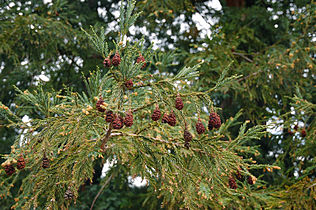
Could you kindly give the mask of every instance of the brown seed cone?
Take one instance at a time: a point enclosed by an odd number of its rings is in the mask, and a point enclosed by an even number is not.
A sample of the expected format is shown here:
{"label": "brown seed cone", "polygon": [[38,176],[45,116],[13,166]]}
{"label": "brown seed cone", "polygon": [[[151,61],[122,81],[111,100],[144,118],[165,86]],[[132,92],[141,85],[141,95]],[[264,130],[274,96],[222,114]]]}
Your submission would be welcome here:
{"label": "brown seed cone", "polygon": [[74,196],[72,191],[69,189],[67,189],[64,195],[64,199],[67,200],[71,200],[73,197]]}
{"label": "brown seed cone", "polygon": [[106,110],[100,106],[104,103],[104,100],[100,97],[96,104],[96,108],[99,112],[103,112]]}
{"label": "brown seed cone", "polygon": [[133,114],[130,112],[126,114],[124,121],[124,125],[127,127],[131,127],[133,124]]}
{"label": "brown seed cone", "polygon": [[235,174],[235,176],[239,181],[243,181],[243,179],[244,179],[239,170],[237,170]]}
{"label": "brown seed cone", "polygon": [[13,165],[5,165],[4,168],[5,171],[8,176],[11,176],[15,171],[15,169]]}
{"label": "brown seed cone", "polygon": [[211,112],[209,118],[209,124],[208,126],[210,130],[213,128],[213,127],[217,129],[220,128],[221,124],[221,120],[219,115],[217,113],[213,112]]}
{"label": "brown seed cone", "polygon": [[307,134],[305,129],[304,127],[301,131],[301,135],[302,137],[306,137]]}
{"label": "brown seed cone", "polygon": [[140,57],[138,57],[136,62],[138,63],[143,62],[143,64],[141,68],[142,69],[144,69],[146,66],[145,58],[141,55],[138,56]]}
{"label": "brown seed cone", "polygon": [[133,83],[132,79],[130,79],[125,82],[125,87],[128,89],[132,89],[133,87]]}
{"label": "brown seed cone", "polygon": [[106,113],[106,117],[105,118],[106,122],[113,122],[114,119],[114,115],[112,111],[110,110],[109,109]]}
{"label": "brown seed cone", "polygon": [[175,126],[176,124],[176,116],[172,110],[168,117],[168,124],[171,126]]}
{"label": "brown seed cone", "polygon": [[253,185],[254,183],[254,182],[251,176],[248,176],[247,179],[248,184]]}
{"label": "brown seed cone", "polygon": [[17,169],[21,170],[25,168],[25,161],[23,157],[21,155],[20,157],[17,161]]}
{"label": "brown seed cone", "polygon": [[47,157],[43,157],[42,162],[42,168],[49,168],[50,166],[50,162],[48,158]]}
{"label": "brown seed cone", "polygon": [[294,130],[297,131],[298,130],[298,126],[297,123],[294,127]]}
{"label": "brown seed cone", "polygon": [[113,122],[113,128],[116,129],[121,129],[123,126],[123,121],[124,121],[122,117],[120,115],[116,116],[116,117]]}
{"label": "brown seed cone", "polygon": [[237,184],[234,178],[232,177],[230,177],[229,180],[229,185],[231,189],[237,189]]}
{"label": "brown seed cone", "polygon": [[105,68],[110,68],[111,66],[111,61],[109,57],[108,57],[104,59],[103,63]]}
{"label": "brown seed cone", "polygon": [[190,132],[186,129],[185,128],[184,134],[184,138],[185,142],[190,142],[192,140],[192,136]]}
{"label": "brown seed cone", "polygon": [[175,101],[175,105],[176,109],[181,110],[183,109],[184,105],[182,100],[179,94],[178,94]]}
{"label": "brown seed cone", "polygon": [[205,132],[205,128],[203,124],[200,119],[199,119],[197,123],[196,124],[196,130],[198,134],[201,134]]}
{"label": "brown seed cone", "polygon": [[168,123],[169,121],[169,117],[167,113],[164,113],[163,117],[162,118],[162,123]]}
{"label": "brown seed cone", "polygon": [[158,121],[159,120],[161,116],[161,112],[158,106],[156,106],[155,110],[153,112],[151,117],[153,121]]}
{"label": "brown seed cone", "polygon": [[116,52],[112,59],[112,65],[114,66],[118,66],[120,64],[121,60],[120,56],[118,52]]}

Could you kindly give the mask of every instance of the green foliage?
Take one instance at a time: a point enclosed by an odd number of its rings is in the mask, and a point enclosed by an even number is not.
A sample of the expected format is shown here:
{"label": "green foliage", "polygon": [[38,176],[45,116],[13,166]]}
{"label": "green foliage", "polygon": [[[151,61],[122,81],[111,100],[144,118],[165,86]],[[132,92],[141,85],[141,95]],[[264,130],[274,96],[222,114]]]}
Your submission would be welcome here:
{"label": "green foliage", "polygon": [[[71,202],[63,197],[67,189],[74,193],[74,201],[77,200],[79,188],[88,180],[92,181],[94,168],[93,164],[97,159],[115,161],[115,165],[106,176],[107,181],[119,175],[120,166],[127,169],[127,175],[144,177],[148,181],[150,192],[161,198],[163,206],[170,208],[197,208],[208,207],[215,208],[239,206],[257,208],[265,204],[268,197],[268,191],[253,192],[264,184],[255,178],[248,170],[264,168],[270,166],[257,164],[251,157],[258,154],[256,147],[245,146],[247,142],[260,139],[265,133],[266,126],[259,125],[252,127],[247,126],[249,120],[241,126],[238,135],[234,135],[229,129],[239,126],[237,120],[242,112],[224,122],[218,131],[213,129],[202,135],[197,135],[193,128],[199,116],[204,124],[209,114],[203,111],[203,106],[211,111],[216,110],[209,96],[223,86],[233,83],[237,76],[225,77],[229,66],[223,72],[212,88],[203,92],[194,90],[192,85],[197,82],[199,64],[192,67],[184,67],[176,75],[152,74],[135,61],[141,51],[147,60],[153,60],[152,55],[157,54],[150,49],[141,48],[143,40],[123,43],[119,39],[115,41],[116,50],[121,56],[120,66],[95,70],[86,81],[87,92],[80,93],[65,89],[59,92],[45,91],[40,87],[32,91],[17,91],[22,103],[19,109],[32,109],[39,115],[28,122],[13,122],[7,126],[19,127],[24,130],[18,137],[13,146],[11,154],[4,156],[7,160],[4,164],[14,164],[14,160],[22,153],[27,160],[26,175],[21,184],[19,194],[14,196],[16,201],[15,208],[50,208],[54,209],[67,208]],[[114,129],[113,123],[106,123],[103,113],[94,108],[99,97],[105,101],[101,106],[113,111],[116,117],[131,112],[135,116],[132,128]],[[177,125],[173,127],[151,119],[151,113],[155,103],[166,113],[175,112]],[[250,176],[255,185],[251,186],[245,181],[238,182],[238,190],[230,189],[229,182],[238,171],[244,176]],[[2,180],[2,196],[11,196],[8,192],[22,172],[18,172],[13,176]],[[88,37],[100,52],[106,55],[104,39],[94,32]],[[124,26],[130,26],[131,11],[135,2],[129,1],[126,10],[121,9],[121,17],[124,17]],[[174,98],[181,95],[185,105],[183,110],[174,109]],[[186,129],[194,136],[189,146],[185,143],[183,134]],[[50,160],[50,167],[45,169],[41,167],[44,156]],[[135,85],[130,89],[126,88],[125,82],[131,79]],[[155,62],[163,63],[165,55]],[[4,114],[12,114],[8,108]]]}

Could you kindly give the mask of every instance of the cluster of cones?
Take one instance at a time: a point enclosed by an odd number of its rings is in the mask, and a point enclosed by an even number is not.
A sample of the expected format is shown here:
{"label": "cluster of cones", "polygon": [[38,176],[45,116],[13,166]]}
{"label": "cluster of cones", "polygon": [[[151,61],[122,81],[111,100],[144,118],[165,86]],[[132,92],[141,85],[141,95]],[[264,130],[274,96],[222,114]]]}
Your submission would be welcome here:
{"label": "cluster of cones", "polygon": [[[228,183],[230,188],[233,189],[237,189],[237,187],[238,187],[235,179],[232,175],[231,177],[230,175]],[[251,185],[255,184],[256,180],[257,179],[253,176],[248,176],[247,179],[247,183]],[[236,179],[237,179],[242,182],[243,182],[245,178],[241,174],[239,170],[237,170],[237,172],[235,174]]]}
{"label": "cluster of cones", "polygon": [[16,169],[15,171],[15,165],[18,170],[20,170],[24,169],[26,164],[25,160],[22,155],[21,155],[17,161],[15,160],[9,162],[7,161],[2,164],[2,166],[4,169],[7,175],[10,176],[14,173],[15,173]]}
{"label": "cluster of cones", "polygon": [[[107,110],[102,105],[105,101],[100,97],[96,104],[96,109],[100,112],[105,112],[105,121],[111,123],[114,129],[120,129],[124,127],[124,125],[127,127],[131,127],[133,124],[133,114],[131,110],[128,111],[124,118],[119,114],[114,114],[112,110]],[[165,113],[163,116],[157,104],[150,118],[154,121],[158,121],[162,117],[161,122],[169,124],[171,126],[175,126],[177,123],[176,115],[172,109],[169,114]],[[220,128],[221,124],[221,120],[219,115],[215,112],[211,112],[209,116],[208,128],[209,130],[216,129]],[[184,135],[185,147],[190,148],[190,143],[189,143],[192,139],[192,134],[188,131],[187,126],[185,126]],[[197,134],[203,134],[206,130],[206,129],[202,122],[200,118],[199,119],[195,126]],[[178,94],[175,100],[175,109],[182,110],[184,106],[182,99],[179,94]]]}

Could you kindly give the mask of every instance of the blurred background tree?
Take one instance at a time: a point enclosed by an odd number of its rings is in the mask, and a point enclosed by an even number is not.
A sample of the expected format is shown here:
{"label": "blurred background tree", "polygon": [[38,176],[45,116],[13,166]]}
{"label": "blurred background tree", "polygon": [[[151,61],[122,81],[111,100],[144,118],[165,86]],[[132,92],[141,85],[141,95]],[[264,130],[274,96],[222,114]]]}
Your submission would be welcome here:
{"label": "blurred background tree", "polygon": [[[241,108],[245,112],[240,121],[250,119],[251,125],[262,124],[270,124],[269,134],[259,142],[261,155],[253,158],[260,163],[277,163],[282,167],[282,171],[254,171],[255,174],[266,181],[268,187],[284,190],[286,185],[294,185],[307,176],[311,180],[306,182],[311,192],[316,186],[311,184],[315,177],[315,152],[297,154],[296,148],[315,145],[315,107],[307,112],[305,106],[299,111],[295,110],[292,99],[299,91],[301,99],[315,105],[315,32],[315,3],[306,0],[280,1],[261,0],[253,1],[242,0],[236,1],[220,0],[221,8],[211,8],[215,1],[191,0],[146,0],[137,2],[137,9],[144,12],[130,34],[136,40],[141,38],[143,33],[148,35],[147,46],[153,41],[157,42],[154,46],[166,52],[176,49],[178,63],[173,66],[152,66],[150,70],[155,71],[157,67],[160,71],[175,72],[177,68],[186,64],[193,65],[203,60],[199,88],[204,91],[217,80],[224,68],[233,61],[229,75],[239,74],[244,75],[236,83],[217,92],[212,96],[217,106],[222,107],[221,115],[225,119],[229,116],[234,116]],[[60,89],[64,85],[79,91],[86,89],[81,79],[82,74],[86,76],[97,65],[102,66],[103,57],[92,49],[79,27],[89,30],[89,25],[107,25],[107,39],[111,40],[119,35],[111,30],[118,27],[119,1],[99,1],[95,0],[81,1],[61,1],[2,1],[0,9],[0,47],[1,67],[0,82],[1,90],[0,101],[12,109],[20,104],[13,104],[14,95],[13,84],[22,89],[31,89],[40,83],[44,83],[44,88]],[[11,144],[19,131],[0,126],[1,144],[0,153],[9,153]],[[89,196],[84,198],[83,203],[91,202],[99,189],[98,185],[102,167],[101,163],[95,166],[96,171],[94,182],[86,186],[82,193]],[[113,191],[104,193],[104,197],[114,196],[117,200],[128,203],[136,195],[128,196],[127,179],[121,185],[113,183],[114,191],[118,192],[117,197]],[[32,117],[38,113],[24,112],[17,115]],[[3,206],[9,206],[13,201],[1,200]],[[124,185],[124,196],[117,190]],[[308,135],[303,137],[301,133],[304,129]],[[113,207],[124,206],[113,202]],[[0,120],[1,126],[6,122]],[[204,22],[204,27],[199,23]],[[98,202],[103,203],[101,198]]]}

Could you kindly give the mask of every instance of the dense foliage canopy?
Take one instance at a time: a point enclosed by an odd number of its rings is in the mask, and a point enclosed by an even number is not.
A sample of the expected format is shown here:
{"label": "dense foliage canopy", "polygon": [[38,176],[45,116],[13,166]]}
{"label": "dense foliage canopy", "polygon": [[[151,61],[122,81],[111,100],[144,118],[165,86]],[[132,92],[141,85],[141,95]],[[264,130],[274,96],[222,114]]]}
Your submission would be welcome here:
{"label": "dense foliage canopy", "polygon": [[[9,176],[1,168],[1,206],[15,205],[29,207],[40,206],[82,208],[89,208],[94,198],[98,198],[94,208],[158,208],[164,205],[169,208],[184,207],[198,208],[205,207],[246,207],[295,208],[315,208],[315,146],[316,142],[315,123],[315,24],[316,6],[314,2],[300,0],[294,1],[220,1],[223,9],[217,10],[210,7],[212,1],[138,1],[134,10],[130,4],[125,11],[119,9],[120,1],[66,1],[62,0],[51,3],[36,1],[1,1],[0,18],[0,57],[1,115],[0,122],[2,162],[15,165],[21,154],[26,159],[26,169]],[[103,108],[110,109],[116,114],[127,116],[132,113],[134,117],[132,127],[112,132],[112,125],[105,122],[104,115],[95,108],[100,96],[104,101]],[[208,114],[218,112],[223,123],[219,130],[207,130],[207,134],[197,135],[194,125],[200,120],[207,128]],[[151,115],[157,104],[163,113],[173,110],[177,120],[177,127],[151,121]],[[149,186],[140,189],[128,186],[128,175],[146,177]],[[116,51],[120,54],[121,64],[117,67],[106,68],[102,61],[108,57],[111,61]],[[111,160],[115,162],[105,177],[100,177],[103,164]],[[174,108],[174,102],[179,95],[182,99],[185,107],[180,111]],[[206,20],[209,29],[200,29],[196,16]],[[188,150],[186,147],[186,130],[194,135]],[[42,159],[48,156],[51,167],[42,170]],[[140,55],[144,56],[146,64],[138,62]],[[238,189],[232,189],[232,179],[237,183]],[[76,204],[65,197],[65,193],[75,200]],[[27,115],[31,122],[20,121]]]}

